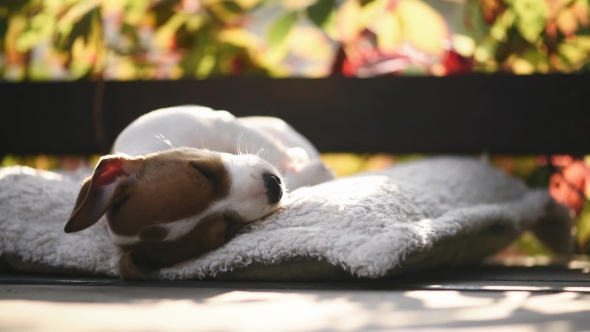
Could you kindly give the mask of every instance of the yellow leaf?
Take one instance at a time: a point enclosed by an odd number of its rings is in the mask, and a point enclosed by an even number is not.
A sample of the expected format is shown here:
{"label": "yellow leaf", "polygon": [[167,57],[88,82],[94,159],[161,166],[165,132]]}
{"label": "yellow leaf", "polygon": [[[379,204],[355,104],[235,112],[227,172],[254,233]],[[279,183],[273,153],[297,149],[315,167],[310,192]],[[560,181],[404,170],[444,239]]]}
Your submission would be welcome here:
{"label": "yellow leaf", "polygon": [[569,63],[568,70],[576,70],[587,62],[589,55],[589,51],[577,42],[577,40],[572,40],[560,44],[557,49],[559,53],[567,59]]}
{"label": "yellow leaf", "polygon": [[196,74],[197,79],[204,79],[208,77],[211,73],[215,65],[216,61],[216,59],[214,55],[210,51],[202,57],[198,66]]}
{"label": "yellow leaf", "polygon": [[590,36],[583,36],[579,35],[581,36],[576,36],[574,40],[572,42],[576,44],[581,48],[585,50],[586,52],[590,52]]}
{"label": "yellow leaf", "polygon": [[183,70],[180,66],[174,65],[169,71],[168,75],[168,79],[175,80],[181,79],[183,75],[184,71]]}
{"label": "yellow leaf", "polygon": [[198,15],[187,15],[186,20],[186,27],[188,31],[193,32],[194,32],[201,28],[205,22],[204,18],[202,16]]}
{"label": "yellow leaf", "polygon": [[354,154],[342,153],[334,153],[330,154],[322,154],[321,157],[322,161],[332,169],[336,173],[337,177],[341,177],[351,175],[357,173],[362,170],[362,167],[365,160],[362,156]]}
{"label": "yellow leaf", "polygon": [[513,0],[512,9],[513,7],[516,17],[515,24],[520,33],[528,42],[533,43],[538,39],[545,28],[547,21],[548,10],[547,1],[531,0]]}
{"label": "yellow leaf", "polygon": [[132,57],[125,56],[119,58],[118,66],[116,66],[116,79],[125,81],[136,80],[137,78],[137,69],[134,62]]}
{"label": "yellow leaf", "polygon": [[225,29],[220,32],[218,36],[220,42],[225,42],[230,44],[248,49],[255,49],[259,47],[262,43],[262,39],[255,34],[243,29],[237,28],[232,28],[230,29]]}
{"label": "yellow leaf", "polygon": [[263,46],[264,42],[262,38],[246,30],[245,30],[239,28],[223,29],[218,36],[219,41],[231,44],[246,49],[253,61],[260,66],[269,70],[269,75],[273,77],[282,77],[287,76],[288,71],[282,62],[285,55],[283,54],[271,51]]}
{"label": "yellow leaf", "polygon": [[401,21],[396,12],[387,12],[380,16],[375,22],[373,26],[373,30],[377,37],[377,43],[379,50],[386,53],[392,51],[403,41],[404,37],[401,27]]}
{"label": "yellow leaf", "polygon": [[575,14],[579,21],[583,26],[587,26],[590,25],[590,1],[588,0],[577,0],[572,6],[572,10]]}
{"label": "yellow leaf", "polygon": [[234,0],[242,9],[247,10],[251,9],[260,3],[260,0]]}
{"label": "yellow leaf", "polygon": [[361,23],[365,26],[371,26],[381,15],[387,11],[387,7],[391,0],[374,0],[361,7]]}
{"label": "yellow leaf", "polygon": [[490,35],[494,38],[499,41],[505,42],[507,38],[508,31],[512,26],[515,20],[515,13],[511,10],[506,10],[501,15],[493,24],[490,30]]}
{"label": "yellow leaf", "polygon": [[533,74],[535,71],[535,67],[530,62],[525,59],[515,56],[513,58],[508,61],[511,62],[511,66],[514,73],[518,75],[526,75]]}
{"label": "yellow leaf", "polygon": [[111,12],[121,12],[124,8],[128,1],[116,0],[103,0],[101,4],[101,8],[103,12],[103,13],[107,14]]}
{"label": "yellow leaf", "polygon": [[498,40],[491,38],[486,38],[478,43],[475,49],[474,53],[474,57],[477,62],[481,63],[485,63],[491,61],[495,61],[493,56],[494,52],[498,46]]}
{"label": "yellow leaf", "polygon": [[358,0],[347,0],[339,7],[337,14],[336,22],[338,34],[340,41],[347,43],[356,40],[360,33],[364,28],[362,23],[361,8]]}
{"label": "yellow leaf", "polygon": [[401,0],[394,9],[400,18],[402,29],[404,36],[404,40],[412,45],[417,49],[433,56],[442,56],[445,51],[442,46],[442,41],[449,37],[449,31],[446,23],[443,17],[426,3],[418,0]]}
{"label": "yellow leaf", "polygon": [[236,2],[230,1],[222,1],[220,2],[211,3],[207,8],[218,17],[221,21],[226,22],[230,22],[240,18],[242,9]]}
{"label": "yellow leaf", "polygon": [[330,75],[331,70],[330,66],[325,63],[316,63],[314,64],[310,64],[301,69],[299,72],[300,75],[307,78],[324,78]]}
{"label": "yellow leaf", "polygon": [[75,40],[72,46],[72,58],[75,60],[80,60],[84,58],[85,56],[85,45],[84,40],[82,36],[78,36]]}
{"label": "yellow leaf", "polygon": [[305,8],[311,5],[316,1],[312,0],[283,0],[282,3],[284,7],[290,10],[294,10],[301,9]]}
{"label": "yellow leaf", "polygon": [[44,42],[48,42],[53,35],[56,21],[55,16],[47,13],[40,13],[30,18],[30,28],[20,36],[17,42],[17,48],[21,51],[26,51],[31,49]]}
{"label": "yellow leaf", "polygon": [[101,0],[91,0],[89,1],[82,1],[78,2],[74,5],[58,20],[57,25],[57,29],[63,33],[68,34],[72,28],[73,24],[78,21],[85,15],[92,10],[101,5]]}
{"label": "yellow leaf", "polygon": [[572,10],[562,10],[557,18],[556,23],[559,29],[564,35],[569,36],[574,35],[578,28],[578,24],[576,16]]}
{"label": "yellow leaf", "polygon": [[157,30],[154,36],[153,43],[159,48],[164,49],[168,49],[171,45],[174,36],[176,32],[185,22],[185,16],[181,13],[176,13]]}
{"label": "yellow leaf", "polygon": [[292,53],[303,57],[307,60],[328,62],[332,59],[334,52],[329,40],[318,29],[310,27],[296,27],[294,33],[291,34],[288,39],[288,47]]}
{"label": "yellow leaf", "polygon": [[461,55],[465,57],[469,57],[473,55],[475,50],[476,45],[474,40],[470,37],[465,35],[457,34],[453,34],[451,40],[452,40],[452,44],[455,50]]}
{"label": "yellow leaf", "polygon": [[124,12],[124,21],[130,25],[137,26],[145,15],[149,9],[150,4],[150,0],[134,0],[128,2]]}

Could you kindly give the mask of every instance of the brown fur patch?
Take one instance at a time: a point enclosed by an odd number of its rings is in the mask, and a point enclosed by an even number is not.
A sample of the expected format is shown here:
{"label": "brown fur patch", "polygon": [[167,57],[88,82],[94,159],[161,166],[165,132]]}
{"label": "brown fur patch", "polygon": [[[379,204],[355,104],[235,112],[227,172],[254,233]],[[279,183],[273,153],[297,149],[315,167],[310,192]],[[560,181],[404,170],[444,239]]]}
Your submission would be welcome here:
{"label": "brown fur patch", "polygon": [[[114,194],[114,206],[107,213],[110,228],[117,235],[133,236],[138,234],[148,227],[179,220],[198,215],[205,211],[211,203],[219,200],[228,194],[231,183],[219,154],[191,149],[176,149],[146,156],[142,167],[136,175],[136,180],[127,182],[118,187]],[[194,163],[207,170],[207,176],[190,164]],[[214,180],[209,179],[214,175]]]}
{"label": "brown fur patch", "polygon": [[110,208],[113,201],[111,196],[103,191],[103,187],[112,183],[118,178],[127,177],[129,173],[134,173],[140,168],[143,162],[142,158],[135,159],[120,155],[111,155],[101,158],[92,176],[85,180],[77,198],[73,211],[63,230],[67,233],[76,232],[89,227],[98,221],[105,213]]}
{"label": "brown fur patch", "polygon": [[166,238],[169,232],[168,230],[158,225],[153,225],[155,226],[149,226],[141,231],[139,235],[141,240],[144,241],[150,241],[152,242],[161,241]]}
{"label": "brown fur patch", "polygon": [[194,229],[184,236],[173,241],[161,241],[157,242],[147,241],[142,241],[136,244],[124,247],[125,250],[132,250],[151,262],[151,267],[159,267],[159,265],[169,266],[186,260],[192,258],[219,247],[226,243],[228,239],[234,236],[235,234],[245,223],[239,222],[227,216],[217,214],[205,218],[198,223]]}
{"label": "brown fur patch", "polygon": [[[205,216],[188,233],[173,241],[163,241],[167,236],[169,231],[160,225],[203,214],[211,203],[218,201],[228,195],[231,185],[229,176],[218,153],[186,148],[180,148],[148,155],[134,159],[125,159],[121,165],[127,167],[126,178],[120,181],[106,204],[109,227],[114,234],[124,236],[140,236],[140,243],[121,247],[127,252],[121,258],[119,267],[122,279],[129,280],[145,279],[149,271],[181,262],[222,246],[246,223],[239,216],[229,213],[222,213]],[[93,191],[93,181],[101,174],[97,174],[85,182],[77,199],[75,210],[85,205]]]}

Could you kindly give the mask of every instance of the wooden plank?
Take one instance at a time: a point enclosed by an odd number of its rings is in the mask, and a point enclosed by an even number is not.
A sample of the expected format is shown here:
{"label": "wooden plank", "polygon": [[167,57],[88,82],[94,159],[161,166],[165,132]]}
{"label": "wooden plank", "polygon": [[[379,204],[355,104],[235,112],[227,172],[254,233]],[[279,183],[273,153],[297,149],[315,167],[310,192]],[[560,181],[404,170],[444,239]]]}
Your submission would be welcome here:
{"label": "wooden plank", "polygon": [[[323,79],[298,79],[230,78],[193,81],[105,82],[101,108],[103,123],[96,125],[93,110],[97,88],[96,82],[0,83],[0,99],[3,105],[0,127],[0,153],[74,153],[78,154],[105,153],[119,132],[136,117],[155,108],[186,104],[200,104],[228,110],[237,115],[267,115],[282,117],[311,140],[322,152],[454,153],[462,154],[483,152],[513,154],[565,153],[576,154],[589,153],[590,131],[587,127],[590,122],[590,113],[587,109],[589,99],[590,74],[577,75],[542,75],[520,76],[498,75],[475,75],[448,77],[384,77],[368,79],[333,78]],[[103,142],[96,138],[97,129],[103,128],[105,133]]]}
{"label": "wooden plank", "polygon": [[206,280],[124,282],[114,278],[100,278],[78,277],[70,275],[35,275],[0,273],[0,284],[29,285],[67,285],[90,286],[127,286],[178,287],[236,289],[294,289],[303,290],[307,289],[324,290],[456,290],[500,291],[521,290],[543,292],[557,292],[566,290],[586,293],[590,293],[590,275],[583,269],[569,269],[555,266],[517,267],[489,266],[466,267],[441,269],[433,269],[389,278],[373,279],[354,278],[317,281],[240,281]]}
{"label": "wooden plank", "polygon": [[66,153],[79,153],[84,154],[98,152],[99,147],[95,140],[93,118],[92,113],[95,89],[95,83],[90,82],[63,83],[0,83],[0,112],[1,116],[0,127],[0,155],[9,153],[26,154],[53,153],[57,154]]}
{"label": "wooden plank", "polygon": [[185,287],[174,288],[113,286],[103,287],[0,285],[0,329],[11,331],[144,331],[292,331],[389,331],[393,330],[418,331],[587,331],[590,321],[590,295],[571,293],[546,294],[523,291],[519,292],[427,291],[390,291],[286,290],[261,291],[237,288],[229,289],[218,288],[204,289]]}

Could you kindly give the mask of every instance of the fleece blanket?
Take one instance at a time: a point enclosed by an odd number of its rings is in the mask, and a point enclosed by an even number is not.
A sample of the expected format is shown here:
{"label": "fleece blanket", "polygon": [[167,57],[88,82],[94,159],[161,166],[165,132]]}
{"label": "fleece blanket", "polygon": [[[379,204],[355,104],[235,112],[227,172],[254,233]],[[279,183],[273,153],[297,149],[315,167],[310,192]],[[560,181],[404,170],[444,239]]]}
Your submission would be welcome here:
{"label": "fleece blanket", "polygon": [[[506,246],[526,229],[542,226],[550,234],[558,251],[567,251],[570,220],[567,210],[553,201],[546,190],[531,190],[519,181],[477,159],[440,157],[402,164],[383,171],[366,173],[296,190],[288,195],[284,208],[270,216],[247,226],[233,239],[221,248],[181,264],[155,272],[151,277],[155,279],[199,279],[206,278],[284,280],[320,279],[347,276],[376,278],[413,270],[478,261]],[[69,216],[79,190],[81,176],[69,176],[23,167],[0,168],[0,257],[17,270],[31,272],[50,272],[110,276],[118,276],[118,262],[122,253],[110,241],[104,218],[94,226],[76,234],[64,234],[63,227]]]}

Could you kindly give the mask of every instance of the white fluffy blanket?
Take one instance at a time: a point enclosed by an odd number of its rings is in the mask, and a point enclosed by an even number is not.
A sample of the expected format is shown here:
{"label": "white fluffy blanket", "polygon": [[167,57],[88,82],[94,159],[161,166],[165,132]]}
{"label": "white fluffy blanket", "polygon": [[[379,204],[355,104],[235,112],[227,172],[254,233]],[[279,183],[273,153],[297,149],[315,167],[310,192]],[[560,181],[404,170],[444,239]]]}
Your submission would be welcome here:
{"label": "white fluffy blanket", "polygon": [[[151,277],[159,279],[187,279],[213,277],[251,279],[313,279],[347,275],[375,278],[415,269],[477,261],[507,245],[525,229],[539,222],[547,224],[562,224],[570,222],[567,212],[551,199],[546,190],[530,190],[521,182],[478,160],[463,158],[435,158],[399,165],[384,171],[363,174],[293,191],[283,209],[262,221],[255,222],[245,228],[231,241],[219,249],[191,261],[157,272]],[[0,255],[18,270],[117,276],[120,252],[110,241],[104,220],[84,231],[73,234],[64,234],[63,227],[69,216],[79,189],[80,179],[23,167],[0,168]]]}

